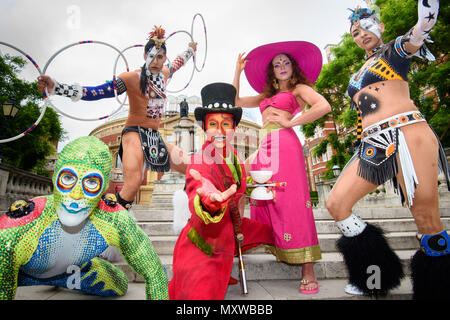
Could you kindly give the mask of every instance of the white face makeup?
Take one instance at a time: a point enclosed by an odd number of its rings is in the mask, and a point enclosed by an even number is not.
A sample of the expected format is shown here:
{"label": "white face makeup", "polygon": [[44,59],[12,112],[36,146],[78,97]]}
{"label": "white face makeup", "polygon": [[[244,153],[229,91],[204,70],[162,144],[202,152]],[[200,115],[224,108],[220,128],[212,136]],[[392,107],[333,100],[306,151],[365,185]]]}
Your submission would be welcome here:
{"label": "white face makeup", "polygon": [[361,19],[359,24],[362,29],[373,34],[374,35],[379,39],[381,38],[381,26],[380,22],[374,17],[373,16],[363,19]]}
{"label": "white face makeup", "polygon": [[[361,19],[352,25],[350,32],[356,44],[361,48],[367,51],[369,51],[380,45],[382,43],[381,34],[383,30],[381,25],[374,19]],[[376,34],[381,35],[378,38]],[[368,28],[370,30],[365,30]]]}
{"label": "white face makeup", "polygon": [[280,54],[276,56],[275,56],[272,62],[275,78],[278,80],[289,80],[292,76],[293,72],[292,63],[288,57],[284,54]]}
{"label": "white face makeup", "polygon": [[166,57],[164,49],[157,50],[156,47],[153,47],[148,53],[146,57],[146,66],[148,71],[153,74],[157,74],[160,73],[166,60]]}

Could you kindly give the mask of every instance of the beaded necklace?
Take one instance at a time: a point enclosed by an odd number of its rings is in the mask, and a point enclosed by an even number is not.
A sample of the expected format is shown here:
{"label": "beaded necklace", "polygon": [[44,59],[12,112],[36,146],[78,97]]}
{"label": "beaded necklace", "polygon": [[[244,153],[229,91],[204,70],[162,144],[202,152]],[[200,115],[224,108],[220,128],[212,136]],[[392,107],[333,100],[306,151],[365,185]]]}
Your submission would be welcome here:
{"label": "beaded necklace", "polygon": [[380,45],[366,53],[365,58],[366,61],[371,57],[377,53],[381,49],[383,45]]}

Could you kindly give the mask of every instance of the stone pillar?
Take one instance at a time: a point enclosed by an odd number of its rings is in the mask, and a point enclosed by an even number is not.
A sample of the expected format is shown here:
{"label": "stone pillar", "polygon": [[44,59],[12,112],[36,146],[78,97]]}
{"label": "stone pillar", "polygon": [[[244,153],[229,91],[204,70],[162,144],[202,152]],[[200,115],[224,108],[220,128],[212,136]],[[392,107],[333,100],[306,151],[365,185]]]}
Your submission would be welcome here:
{"label": "stone pillar", "polygon": [[175,137],[175,144],[185,152],[189,154],[194,151],[194,134],[195,130],[194,123],[188,116],[188,105],[185,99],[184,101],[180,103],[180,118],[177,125],[174,127]]}
{"label": "stone pillar", "polygon": [[321,207],[325,207],[325,204],[331,191],[333,186],[337,180],[336,178],[328,180],[319,182],[316,183],[317,193],[318,191],[319,205]]}
{"label": "stone pillar", "polygon": [[7,183],[8,181],[9,176],[9,172],[4,170],[0,170],[0,196],[2,196],[6,194]]}

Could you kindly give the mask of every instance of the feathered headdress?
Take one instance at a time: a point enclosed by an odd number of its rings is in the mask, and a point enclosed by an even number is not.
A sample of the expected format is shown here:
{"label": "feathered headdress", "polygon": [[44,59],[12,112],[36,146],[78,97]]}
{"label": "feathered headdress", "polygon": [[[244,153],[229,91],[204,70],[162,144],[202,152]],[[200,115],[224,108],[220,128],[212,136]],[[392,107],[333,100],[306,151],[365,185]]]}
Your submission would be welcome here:
{"label": "feathered headdress", "polygon": [[165,31],[160,25],[159,27],[155,25],[153,31],[149,33],[148,41],[150,39],[155,41],[155,45],[158,50],[160,48],[163,43],[164,45],[165,40],[164,35],[165,37]]}
{"label": "feathered headdress", "polygon": [[367,18],[375,14],[373,11],[367,8],[362,8],[358,6],[354,10],[347,8],[353,13],[347,18],[350,20],[351,24],[353,24],[357,21],[361,19]]}

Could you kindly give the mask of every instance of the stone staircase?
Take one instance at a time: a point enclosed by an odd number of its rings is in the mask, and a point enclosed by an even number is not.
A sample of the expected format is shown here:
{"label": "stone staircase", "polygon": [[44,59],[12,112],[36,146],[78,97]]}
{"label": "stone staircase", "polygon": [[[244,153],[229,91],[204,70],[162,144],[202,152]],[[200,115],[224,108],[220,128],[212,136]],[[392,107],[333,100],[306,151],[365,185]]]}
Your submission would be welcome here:
{"label": "stone staircase", "polygon": [[[172,255],[177,238],[172,228],[173,216],[172,196],[174,191],[184,188],[184,177],[176,174],[169,174],[162,181],[156,182],[153,194],[151,206],[133,205],[133,211],[140,227],[149,235],[154,247],[167,271],[169,280],[172,278]],[[400,207],[378,208],[366,208],[356,207],[355,213],[368,222],[381,227],[384,231],[389,243],[399,256],[404,264],[405,274],[410,275],[409,260],[418,248],[418,242],[415,237],[416,227],[408,209]],[[314,213],[320,246],[322,250],[322,259],[314,264],[315,272],[318,279],[342,279],[347,278],[347,272],[341,255],[335,247],[335,242],[342,235],[325,208],[315,208]],[[291,265],[276,262],[275,257],[266,252],[263,245],[247,252],[244,256],[248,280],[299,280],[301,276],[301,267],[297,265]],[[442,193],[440,204],[440,213],[445,228],[450,231],[450,197],[448,193]],[[131,270],[125,262],[116,263],[127,275],[130,281],[143,282],[142,278]],[[236,258],[231,275],[238,279],[238,271],[237,260]],[[248,205],[245,210],[245,216],[250,217],[250,208]]]}

